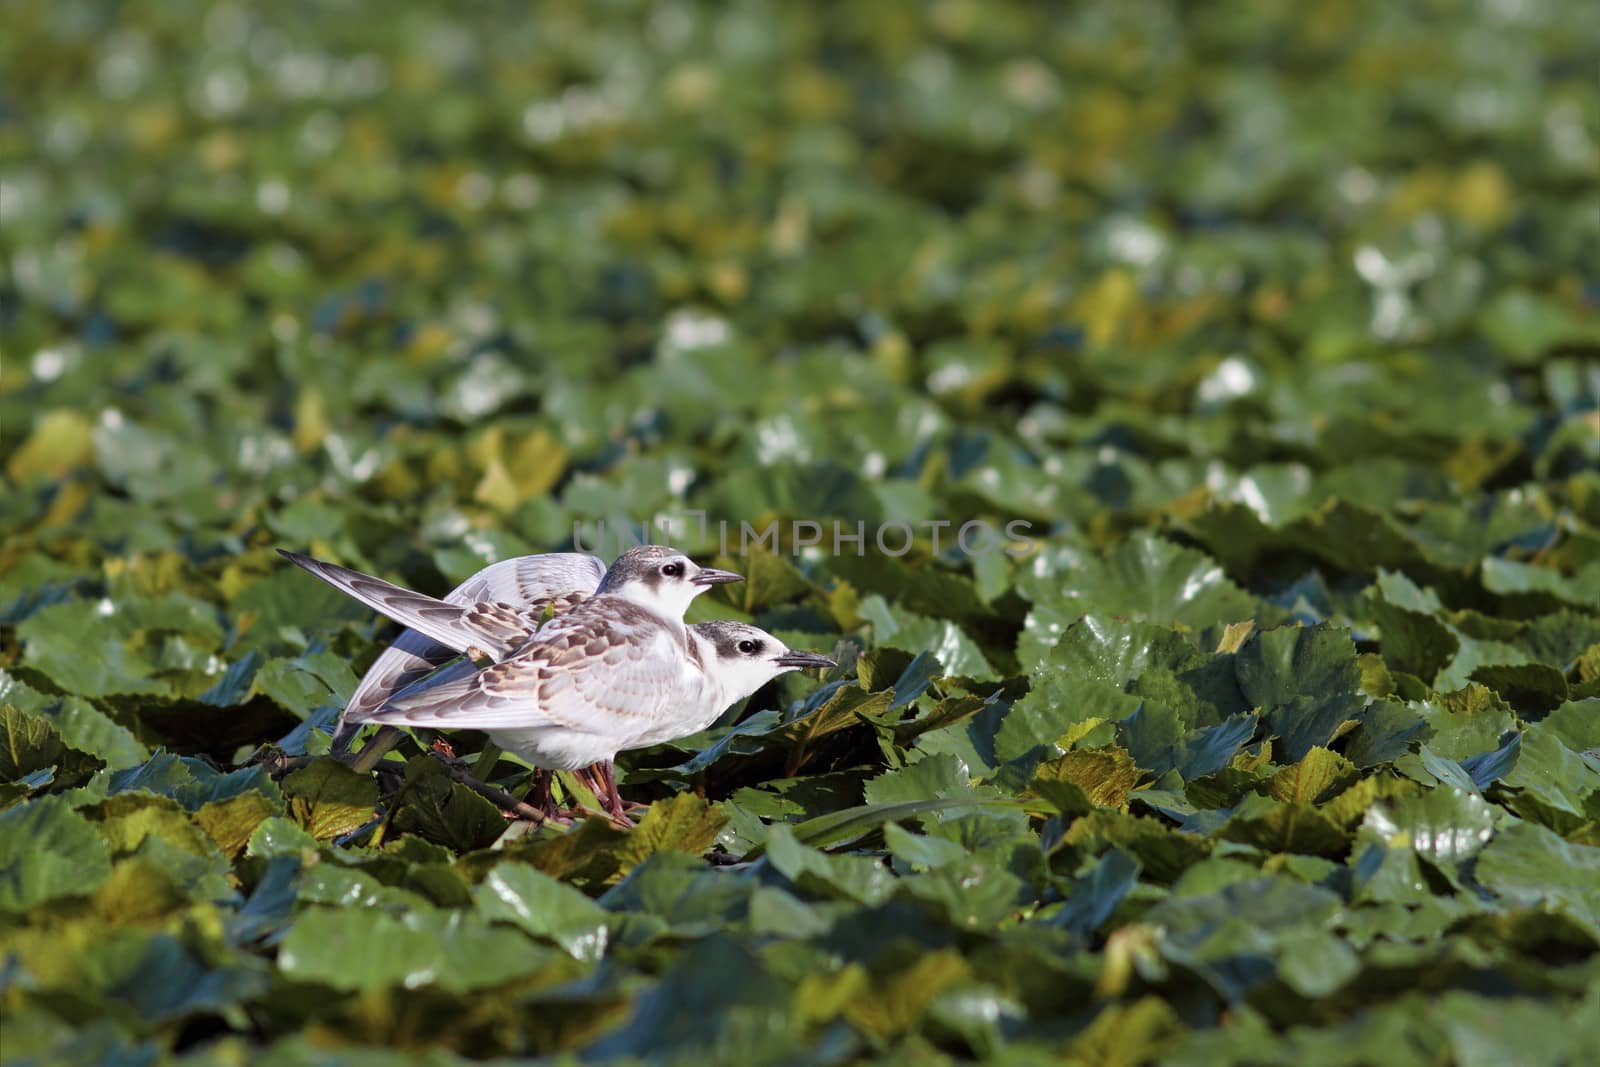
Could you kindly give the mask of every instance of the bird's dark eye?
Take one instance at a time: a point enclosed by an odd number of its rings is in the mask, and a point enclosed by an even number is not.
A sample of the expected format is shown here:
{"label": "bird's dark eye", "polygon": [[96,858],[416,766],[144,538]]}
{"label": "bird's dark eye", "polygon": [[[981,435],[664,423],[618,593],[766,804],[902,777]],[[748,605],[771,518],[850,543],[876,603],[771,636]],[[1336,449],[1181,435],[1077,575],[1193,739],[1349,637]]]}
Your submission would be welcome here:
{"label": "bird's dark eye", "polygon": [[677,577],[683,573],[683,567],[681,563],[673,562],[664,565],[661,569],[661,574],[667,577]]}
{"label": "bird's dark eye", "polygon": [[761,650],[761,643],[757,641],[749,639],[738,641],[737,650],[741,653],[747,655],[753,655],[757,653]]}

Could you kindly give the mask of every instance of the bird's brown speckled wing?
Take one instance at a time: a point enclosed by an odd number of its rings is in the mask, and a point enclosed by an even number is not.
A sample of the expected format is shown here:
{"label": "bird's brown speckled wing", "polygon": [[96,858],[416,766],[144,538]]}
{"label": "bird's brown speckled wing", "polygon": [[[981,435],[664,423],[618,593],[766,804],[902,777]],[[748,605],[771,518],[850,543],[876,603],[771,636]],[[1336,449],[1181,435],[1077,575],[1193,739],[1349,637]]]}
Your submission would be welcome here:
{"label": "bird's brown speckled wing", "polygon": [[408,627],[459,653],[477,649],[496,659],[504,658],[526,641],[537,620],[531,625],[526,609],[489,601],[455,604],[408,590],[353,570],[286,551],[281,553],[310,573]]}
{"label": "bird's brown speckled wing", "polygon": [[[517,557],[492,564],[468,578],[442,599],[445,604],[478,610],[462,629],[454,625],[464,617],[440,609],[437,601],[347,569],[286,552],[285,556],[337,588],[410,626],[412,619],[394,614],[409,604],[431,615],[426,629],[409,628],[373,662],[348,702],[341,720],[377,708],[385,699],[471,646],[494,658],[503,658],[525,643],[530,618],[535,625],[549,614],[562,612],[592,594],[605,574],[605,566],[598,558],[580,553],[554,553]],[[520,611],[524,617],[513,619],[510,615]]]}
{"label": "bird's brown speckled wing", "polygon": [[510,658],[464,677],[442,683],[431,680],[396,694],[364,720],[391,724],[476,729],[500,729],[543,725],[564,726],[629,738],[681,701],[699,680],[699,663],[686,653],[684,632],[647,611],[611,597],[597,597],[550,621],[527,646]]}

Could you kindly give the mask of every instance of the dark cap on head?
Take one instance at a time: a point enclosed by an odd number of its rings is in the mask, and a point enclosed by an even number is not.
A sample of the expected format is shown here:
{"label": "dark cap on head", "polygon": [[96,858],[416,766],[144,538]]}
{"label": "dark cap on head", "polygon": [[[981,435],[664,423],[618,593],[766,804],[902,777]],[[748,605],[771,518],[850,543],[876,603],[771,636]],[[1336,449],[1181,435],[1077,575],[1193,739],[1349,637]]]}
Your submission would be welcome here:
{"label": "dark cap on head", "polygon": [[748,624],[727,620],[713,620],[695,624],[694,629],[698,634],[712,642],[719,658],[728,659],[742,654],[737,647],[740,641],[753,639],[771,645],[771,636]]}
{"label": "dark cap on head", "polygon": [[698,635],[711,642],[719,659],[726,660],[755,657],[769,658],[772,663],[784,667],[799,668],[835,666],[835,661],[816,653],[786,649],[776,637],[752,625],[728,620],[715,620],[696,624],[692,627]]}
{"label": "dark cap on head", "polygon": [[742,576],[733,572],[698,566],[682,552],[669,546],[647,545],[631,549],[620,556],[606,573],[597,591],[601,593],[610,593],[622,586],[637,582],[654,589],[664,582],[685,581],[701,590],[712,585],[745,580]]}
{"label": "dark cap on head", "polygon": [[661,580],[660,565],[670,559],[677,558],[687,559],[683,552],[670,546],[654,545],[643,545],[624,552],[607,570],[598,589],[599,593],[606,593],[628,582],[641,581],[652,586]]}

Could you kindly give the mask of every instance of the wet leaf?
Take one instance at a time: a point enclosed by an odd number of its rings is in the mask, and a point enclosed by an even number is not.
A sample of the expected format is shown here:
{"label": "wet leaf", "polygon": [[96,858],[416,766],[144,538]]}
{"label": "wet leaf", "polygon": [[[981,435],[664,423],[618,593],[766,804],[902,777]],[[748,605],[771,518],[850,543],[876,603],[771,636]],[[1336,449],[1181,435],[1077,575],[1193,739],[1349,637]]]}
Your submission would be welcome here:
{"label": "wet leaf", "polygon": [[603,955],[607,944],[608,927],[603,909],[581,893],[532,868],[501,863],[473,890],[478,910],[487,919],[508,921],[537,936],[550,938],[578,960],[593,960]]}
{"label": "wet leaf", "polygon": [[1409,847],[1421,857],[1448,869],[1477,854],[1491,838],[1494,816],[1489,805],[1476,793],[1451,787],[1447,784],[1422,795],[1379,805],[1369,809],[1362,826],[1390,847]]}
{"label": "wet leaf", "polygon": [[379,990],[402,986],[410,988],[436,986],[446,991],[463,992],[491,988],[535,972],[547,964],[548,957],[521,935],[489,924],[473,915],[420,910],[393,917],[373,909],[349,911],[317,907],[298,916],[279,946],[277,964],[281,972],[294,980],[318,983],[340,991]]}

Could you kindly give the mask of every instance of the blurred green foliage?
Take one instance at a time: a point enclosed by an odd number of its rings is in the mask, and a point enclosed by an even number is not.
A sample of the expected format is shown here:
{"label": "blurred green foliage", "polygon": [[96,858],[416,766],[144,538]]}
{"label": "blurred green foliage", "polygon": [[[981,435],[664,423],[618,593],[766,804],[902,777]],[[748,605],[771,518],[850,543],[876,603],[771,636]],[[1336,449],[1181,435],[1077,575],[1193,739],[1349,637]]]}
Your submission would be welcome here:
{"label": "blurred green foliage", "polygon": [[[1600,1046],[1600,98],[1590,9],[1574,0],[1024,3],[235,4],[0,1],[0,987],[6,1063],[438,1063],[535,1056],[647,1063],[1567,1064]],[[325,753],[327,724],[392,629],[276,560],[288,545],[438,593],[489,561],[660,518],[709,559],[691,513],[731,524],[743,584],[702,599],[692,615],[750,618],[797,645],[862,656],[820,683],[789,677],[701,736],[624,758],[624,789],[651,809],[630,835],[597,822],[525,832],[409,746],[374,780],[320,759],[277,781],[252,752]],[[738,552],[738,529],[803,520],[868,530],[864,548]],[[952,531],[969,521],[1030,523],[1002,552],[962,553]],[[912,523],[909,554],[878,552],[873,529]],[[510,787],[519,769],[488,757],[479,771]]]}

